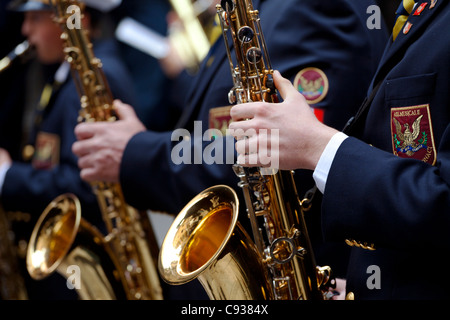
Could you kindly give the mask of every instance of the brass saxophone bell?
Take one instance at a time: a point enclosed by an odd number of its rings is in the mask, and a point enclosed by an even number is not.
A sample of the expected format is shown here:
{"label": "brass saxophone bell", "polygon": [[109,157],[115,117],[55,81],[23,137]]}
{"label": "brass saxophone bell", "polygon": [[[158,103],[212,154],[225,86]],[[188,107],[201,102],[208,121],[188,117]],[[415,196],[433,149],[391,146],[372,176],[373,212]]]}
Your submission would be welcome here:
{"label": "brass saxophone bell", "polygon": [[[63,194],[56,198],[49,204],[40,217],[33,231],[28,245],[26,261],[27,269],[31,277],[36,280],[44,279],[56,272],[68,280],[67,284],[70,289],[76,289],[79,296],[83,299],[88,300],[99,299],[103,300],[120,299],[126,297],[120,280],[116,275],[116,263],[112,257],[111,251],[105,242],[102,234],[93,226],[81,217],[81,206],[78,198],[72,194]],[[75,270],[79,270],[79,282],[74,284],[68,281]]]}
{"label": "brass saxophone bell", "polygon": [[268,278],[267,271],[255,246],[250,238],[238,221],[238,210],[239,202],[235,191],[226,185],[218,185],[205,190],[192,199],[178,215],[169,230],[160,249],[159,266],[160,275],[168,284],[177,285],[186,283],[194,279],[198,279],[211,299],[221,300],[225,299],[248,300],[269,299],[273,297]]}

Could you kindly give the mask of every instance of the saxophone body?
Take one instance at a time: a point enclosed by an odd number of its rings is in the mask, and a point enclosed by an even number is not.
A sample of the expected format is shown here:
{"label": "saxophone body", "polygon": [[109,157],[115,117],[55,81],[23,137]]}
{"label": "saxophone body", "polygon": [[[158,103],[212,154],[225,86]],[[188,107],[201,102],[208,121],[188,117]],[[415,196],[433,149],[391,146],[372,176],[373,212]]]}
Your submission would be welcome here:
{"label": "saxophone body", "polygon": [[[82,223],[71,223],[67,230],[78,230],[85,235],[90,234],[93,241],[98,244],[108,253],[108,257],[115,269],[111,274],[114,278],[111,283],[119,281],[122,285],[123,292],[114,295],[114,290],[99,299],[119,299],[125,292],[125,298],[132,300],[159,300],[163,298],[156,264],[159,249],[147,213],[137,210],[126,203],[119,183],[95,182],[92,187],[97,199],[107,232],[105,237],[81,218]],[[74,0],[52,0],[51,3],[54,7],[57,21],[63,28],[62,38],[65,44],[64,50],[67,62],[71,64],[72,74],[80,96],[81,108],[78,121],[116,121],[116,116],[113,104],[113,98],[103,71],[101,61],[94,55],[87,31],[81,28],[69,28],[66,23],[74,8],[82,8],[83,4]],[[55,267],[49,268],[47,258],[58,253],[51,249],[58,246],[60,230],[64,230],[61,225],[65,221],[73,221],[79,219],[65,217],[67,210],[62,209],[76,207],[77,201],[70,195],[63,195],[50,204],[35,227],[30,243],[27,258],[27,266],[30,274],[36,278],[41,278],[55,270],[57,265],[74,250],[62,250],[57,258],[52,259],[55,263]],[[70,245],[80,251],[92,252],[88,246],[77,246],[75,236]],[[95,287],[96,283],[91,280],[85,282],[85,286]],[[99,298],[94,295],[86,295],[86,299]],[[76,217],[76,210],[70,209],[71,215]],[[98,283],[105,283],[104,277]],[[72,261],[79,261],[84,259],[79,258]],[[83,239],[90,238],[83,235]]]}
{"label": "saxophone body", "polygon": [[[205,243],[211,243],[212,236],[206,236],[204,225],[212,225],[213,216],[225,213],[215,209],[222,206],[211,206],[210,201],[201,206],[199,199],[218,197],[230,187],[218,186],[205,190],[186,205],[169,230],[160,252],[159,269],[163,279],[172,284],[180,284],[193,277],[198,277],[211,299],[259,299],[292,300],[323,300],[328,298],[327,293],[334,282],[331,273],[331,268],[317,266],[303,215],[309,205],[309,201],[300,201],[297,192],[292,171],[269,170],[257,167],[247,168],[234,164],[233,169],[239,180],[238,186],[242,189],[253,236],[253,240],[244,232],[239,243],[253,254],[246,253],[244,261],[229,257],[240,251],[230,237],[220,237],[217,251],[194,268],[185,269],[187,257],[196,255],[197,247],[201,245],[201,237]],[[253,8],[251,0],[222,0],[217,9],[221,24],[234,86],[229,93],[230,104],[255,101],[278,102],[278,97],[273,81],[273,71],[260,25],[259,12]],[[231,32],[235,56],[236,66],[229,46],[227,32]],[[188,223],[189,227],[185,226],[185,221],[191,221],[195,211],[198,223]],[[233,260],[239,266],[231,267],[222,261]],[[204,281],[211,274],[215,274],[215,280]],[[243,229],[237,222],[230,228]],[[193,238],[198,240],[197,246],[192,245]],[[228,294],[213,294],[222,290]],[[212,232],[218,238],[221,232]],[[230,232],[235,236],[242,231]],[[253,291],[255,294],[239,294]],[[224,199],[216,203],[227,203]],[[224,223],[216,219],[219,226]],[[241,276],[244,272],[249,276]],[[232,291],[227,288],[233,286]]]}

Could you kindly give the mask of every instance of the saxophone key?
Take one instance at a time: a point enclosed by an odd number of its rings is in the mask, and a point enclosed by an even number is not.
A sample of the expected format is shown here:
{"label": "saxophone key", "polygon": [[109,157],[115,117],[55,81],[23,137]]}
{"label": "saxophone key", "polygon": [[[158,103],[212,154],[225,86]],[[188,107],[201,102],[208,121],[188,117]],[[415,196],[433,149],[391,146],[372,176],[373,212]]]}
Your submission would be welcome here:
{"label": "saxophone key", "polygon": [[245,27],[241,27],[238,32],[238,38],[241,43],[247,43],[251,42],[254,38],[255,33],[254,35],[253,29],[247,26],[243,26]]}

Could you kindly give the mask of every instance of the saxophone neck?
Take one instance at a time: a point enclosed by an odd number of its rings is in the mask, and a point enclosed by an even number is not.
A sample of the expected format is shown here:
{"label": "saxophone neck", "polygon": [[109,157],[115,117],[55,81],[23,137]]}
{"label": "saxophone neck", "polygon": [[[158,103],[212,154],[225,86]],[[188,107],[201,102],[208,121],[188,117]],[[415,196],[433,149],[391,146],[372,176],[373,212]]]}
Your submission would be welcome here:
{"label": "saxophone neck", "polygon": [[84,7],[81,2],[74,0],[52,0],[52,5],[56,16],[55,20],[61,27],[63,32],[60,38],[63,40],[65,59],[71,65],[72,75],[81,101],[80,121],[113,121],[117,119],[113,104],[113,97],[103,70],[102,61],[96,57],[93,51],[93,45],[89,36],[90,30],[85,29],[81,23],[73,25],[69,23],[72,18],[73,11],[81,17],[84,13]]}
{"label": "saxophone neck", "polygon": [[254,101],[258,101],[275,102],[277,94],[273,82],[273,72],[266,44],[260,23],[259,11],[253,9],[253,3],[249,0],[223,0],[216,7],[223,31],[224,37],[224,41],[228,43],[227,33],[230,29],[236,58],[236,65],[234,65],[230,51],[228,55],[234,86],[231,90],[229,96],[230,103],[244,103]]}

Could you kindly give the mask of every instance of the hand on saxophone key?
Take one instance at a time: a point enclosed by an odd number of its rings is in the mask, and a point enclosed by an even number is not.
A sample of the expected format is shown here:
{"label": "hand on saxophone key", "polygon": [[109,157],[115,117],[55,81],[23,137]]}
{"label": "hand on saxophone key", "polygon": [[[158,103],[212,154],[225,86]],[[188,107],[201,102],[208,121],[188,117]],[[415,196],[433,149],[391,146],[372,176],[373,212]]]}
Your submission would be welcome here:
{"label": "hand on saxophone key", "polygon": [[138,118],[133,108],[117,99],[114,103],[119,120],[114,122],[86,122],[78,124],[75,128],[75,133],[77,140],[72,147],[72,151],[79,157],[78,164],[81,170],[80,175],[82,179],[88,182],[100,181],[111,182],[119,182],[119,175],[120,165],[124,150],[128,142],[135,134],[147,130]]}
{"label": "hand on saxophone key", "polygon": [[279,72],[275,70],[274,75],[275,84],[284,102],[277,103],[254,102],[236,105],[230,110],[233,121],[228,128],[237,140],[236,145],[239,164],[245,166],[268,166],[263,160],[269,152],[272,158],[278,157],[279,169],[314,169],[325,147],[333,135],[338,131],[321,123],[315,116],[304,98],[287,79],[283,78]]}

